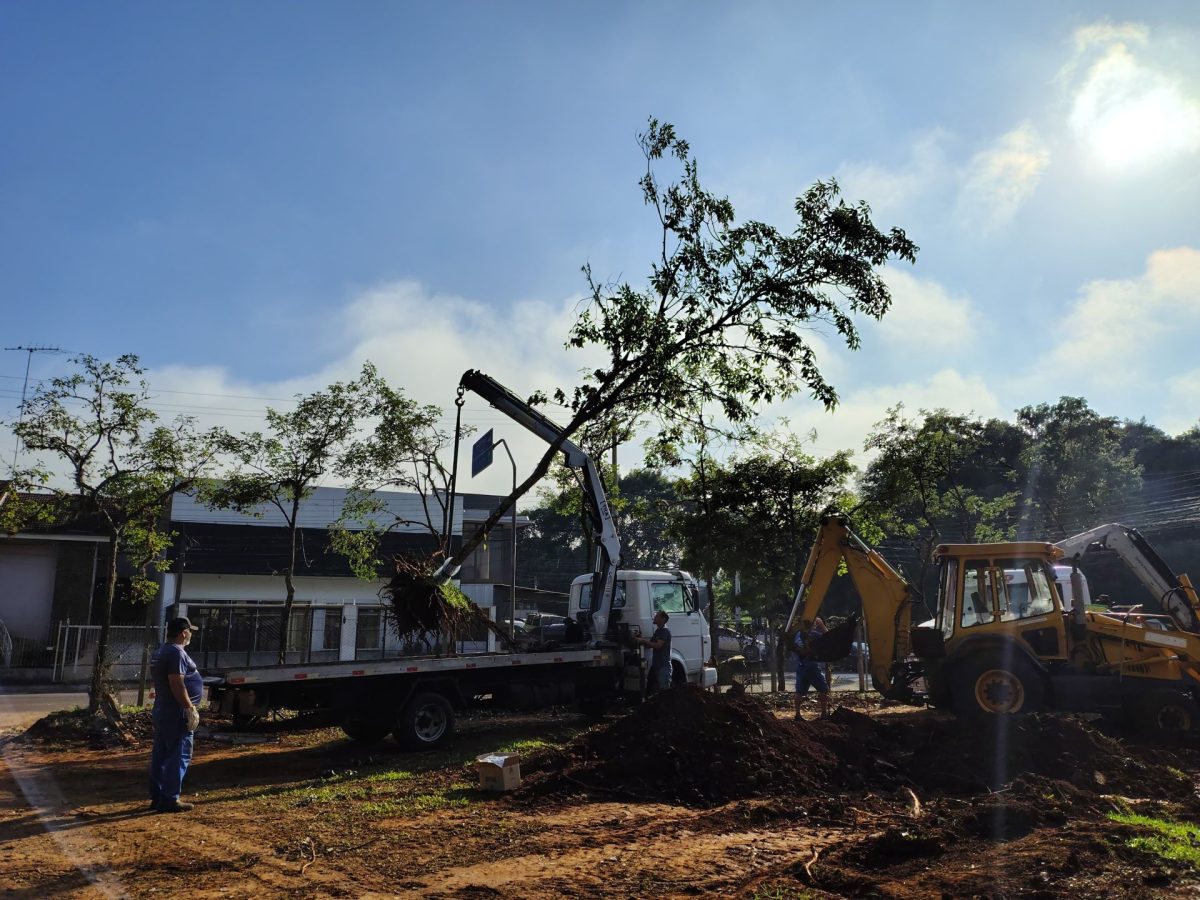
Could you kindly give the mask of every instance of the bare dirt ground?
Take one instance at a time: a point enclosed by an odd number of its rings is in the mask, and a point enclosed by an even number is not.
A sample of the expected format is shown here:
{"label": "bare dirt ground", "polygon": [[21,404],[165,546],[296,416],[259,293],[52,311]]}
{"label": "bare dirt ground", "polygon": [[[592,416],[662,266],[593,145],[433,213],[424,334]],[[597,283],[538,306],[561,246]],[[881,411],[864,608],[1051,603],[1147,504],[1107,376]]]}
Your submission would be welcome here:
{"label": "bare dirt ground", "polygon": [[[572,713],[468,717],[451,750],[407,755],[389,742],[366,749],[347,741],[338,730],[293,724],[264,731],[265,743],[241,745],[201,736],[184,791],[197,808],[185,816],[147,813],[144,780],[149,751],[144,720],[130,730],[140,746],[89,746],[66,728],[46,727],[0,744],[0,891],[10,897],[154,896],[185,893],[191,897],[597,897],[730,896],[766,898],[873,897],[1128,897],[1197,895],[1200,878],[1187,857],[1156,843],[1150,822],[1196,823],[1200,812],[1195,789],[1200,757],[1193,752],[1138,748],[1098,733],[1085,723],[1039,718],[1004,736],[1004,753],[987,755],[997,736],[967,731],[937,712],[845,700],[831,721],[794,723],[759,699],[726,699],[684,689],[596,727]],[[482,793],[471,764],[477,753],[520,750],[526,786],[511,794]],[[1195,831],[1185,831],[1183,843],[1199,843]]]}

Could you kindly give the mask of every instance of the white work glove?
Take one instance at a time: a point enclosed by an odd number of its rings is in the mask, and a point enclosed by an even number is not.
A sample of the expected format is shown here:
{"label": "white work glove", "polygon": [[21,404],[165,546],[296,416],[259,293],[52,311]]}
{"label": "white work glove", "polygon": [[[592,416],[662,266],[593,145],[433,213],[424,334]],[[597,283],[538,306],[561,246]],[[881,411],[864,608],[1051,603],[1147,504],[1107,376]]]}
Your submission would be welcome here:
{"label": "white work glove", "polygon": [[188,732],[195,732],[199,724],[200,718],[199,712],[197,708],[193,706],[185,710],[186,725]]}

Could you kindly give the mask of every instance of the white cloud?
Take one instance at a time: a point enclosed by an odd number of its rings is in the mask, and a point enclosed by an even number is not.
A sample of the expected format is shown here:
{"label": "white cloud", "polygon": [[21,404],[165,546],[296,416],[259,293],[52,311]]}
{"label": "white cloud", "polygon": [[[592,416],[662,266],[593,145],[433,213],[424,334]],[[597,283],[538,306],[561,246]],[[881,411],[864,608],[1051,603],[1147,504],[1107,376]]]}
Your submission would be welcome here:
{"label": "white cloud", "polygon": [[884,276],[893,297],[893,304],[876,328],[884,341],[892,347],[913,355],[933,352],[945,354],[970,347],[979,322],[969,298],[950,294],[946,289],[934,281],[918,278],[902,270],[887,269]]}
{"label": "white cloud", "polygon": [[942,130],[933,130],[918,137],[910,147],[907,161],[896,167],[860,162],[847,162],[838,167],[836,175],[844,197],[853,202],[864,198],[880,218],[894,217],[915,200],[945,181],[948,169],[944,145],[947,136]]}
{"label": "white cloud", "polygon": [[1165,410],[1158,425],[1169,434],[1177,434],[1200,424],[1200,367],[1168,379],[1165,403]]}
{"label": "white cloud", "polygon": [[1068,120],[1071,129],[1093,158],[1108,168],[1128,167],[1166,161],[1200,151],[1200,97],[1182,80],[1166,70],[1150,50],[1148,29],[1141,25],[1101,23],[1078,30],[1074,36],[1075,53],[1061,75],[1071,93],[1071,107]]}
{"label": "white cloud", "polygon": [[1200,250],[1188,247],[1156,251],[1149,257],[1145,271],[1139,278],[1094,281],[1085,285],[1063,319],[1065,327],[1058,332],[1061,337],[1038,372],[1032,376],[1035,381],[1053,379],[1057,384],[1069,379],[1083,391],[1135,391],[1139,389],[1157,390],[1164,376],[1163,361],[1172,359],[1171,344],[1191,344],[1187,338],[1200,320]]}
{"label": "white cloud", "polygon": [[[587,352],[564,350],[563,344],[578,301],[574,297],[558,303],[524,301],[506,310],[454,296],[431,294],[415,281],[401,281],[371,288],[329,319],[328,328],[341,331],[351,349],[336,361],[302,377],[271,382],[249,383],[220,368],[168,367],[151,372],[151,383],[160,393],[155,402],[166,415],[178,406],[198,415],[204,424],[220,424],[240,431],[260,428],[264,407],[286,408],[293,395],[319,390],[331,382],[355,377],[364,361],[371,360],[387,380],[418,401],[442,406],[445,426],[453,428],[455,389],[464,370],[478,368],[503,382],[520,396],[578,383],[577,369],[596,358]],[[494,427],[498,438],[505,438],[516,457],[519,477],[524,478],[544,452],[545,444],[474,395],[468,395],[462,421],[482,432]],[[511,488],[511,468],[498,464],[475,480],[464,478],[463,491],[505,493]],[[562,411],[550,409],[551,418],[563,419]]]}
{"label": "white cloud", "polygon": [[916,415],[918,410],[944,408],[956,413],[977,415],[983,418],[1004,417],[1007,412],[981,376],[964,374],[946,367],[935,372],[926,379],[891,385],[870,385],[847,391],[835,411],[828,413],[813,404],[790,403],[780,412],[789,419],[792,431],[802,435],[814,430],[818,434],[813,448],[820,455],[842,450],[853,450],[861,467],[868,458],[863,451],[863,442],[874,426],[885,417],[888,409],[902,402],[909,414]]}
{"label": "white cloud", "polygon": [[959,218],[969,225],[976,224],[993,229],[1007,224],[1036,187],[1050,159],[1049,149],[1030,124],[1026,123],[1001,136],[994,144],[975,153],[960,177],[961,183],[958,201]]}

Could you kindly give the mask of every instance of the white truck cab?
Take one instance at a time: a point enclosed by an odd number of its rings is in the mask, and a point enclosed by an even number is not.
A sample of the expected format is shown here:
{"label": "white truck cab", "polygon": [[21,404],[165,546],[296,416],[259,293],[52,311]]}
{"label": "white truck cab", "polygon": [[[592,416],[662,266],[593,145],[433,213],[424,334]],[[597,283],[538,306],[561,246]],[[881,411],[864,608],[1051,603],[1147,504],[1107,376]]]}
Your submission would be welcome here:
{"label": "white truck cab", "polygon": [[[686,573],[676,571],[618,570],[612,612],[613,618],[636,629],[641,635],[649,637],[654,631],[653,617],[659,610],[669,615],[667,627],[671,634],[671,655],[674,684],[687,683],[708,687],[716,683],[716,669],[704,666],[711,654],[711,642],[708,623],[699,609],[699,599],[696,581]],[[579,613],[591,610],[593,575],[576,577],[570,588],[569,616],[573,621]],[[642,648],[647,660],[652,651]]]}

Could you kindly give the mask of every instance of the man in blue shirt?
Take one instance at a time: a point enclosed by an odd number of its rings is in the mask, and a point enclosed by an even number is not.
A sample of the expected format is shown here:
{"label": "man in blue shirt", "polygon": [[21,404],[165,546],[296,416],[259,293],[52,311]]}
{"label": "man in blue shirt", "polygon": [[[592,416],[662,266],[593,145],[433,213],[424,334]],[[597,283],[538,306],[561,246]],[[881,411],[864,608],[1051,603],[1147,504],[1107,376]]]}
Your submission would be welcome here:
{"label": "man in blue shirt", "polygon": [[153,711],[154,739],[150,768],[151,809],[160,812],[185,812],[193,809],[193,804],[179,800],[182,782],[192,755],[194,732],[199,722],[198,705],[203,697],[203,682],[197,666],[185,650],[195,628],[185,616],[171,619],[167,626],[167,641],[155,652],[151,664],[155,694]]}
{"label": "man in blue shirt", "polygon": [[652,649],[652,657],[647,679],[647,695],[667,689],[671,682],[671,664],[670,660],[671,634],[666,626],[670,616],[664,611],[659,610],[652,619],[656,629],[650,638],[638,637],[637,641],[643,645]]}
{"label": "man in blue shirt", "polygon": [[828,714],[829,687],[821,666],[813,657],[810,647],[811,641],[825,631],[823,623],[817,628],[811,620],[804,619],[793,640],[798,659],[796,675],[795,718],[800,720],[802,703],[810,687],[817,689],[820,714],[823,718]]}

